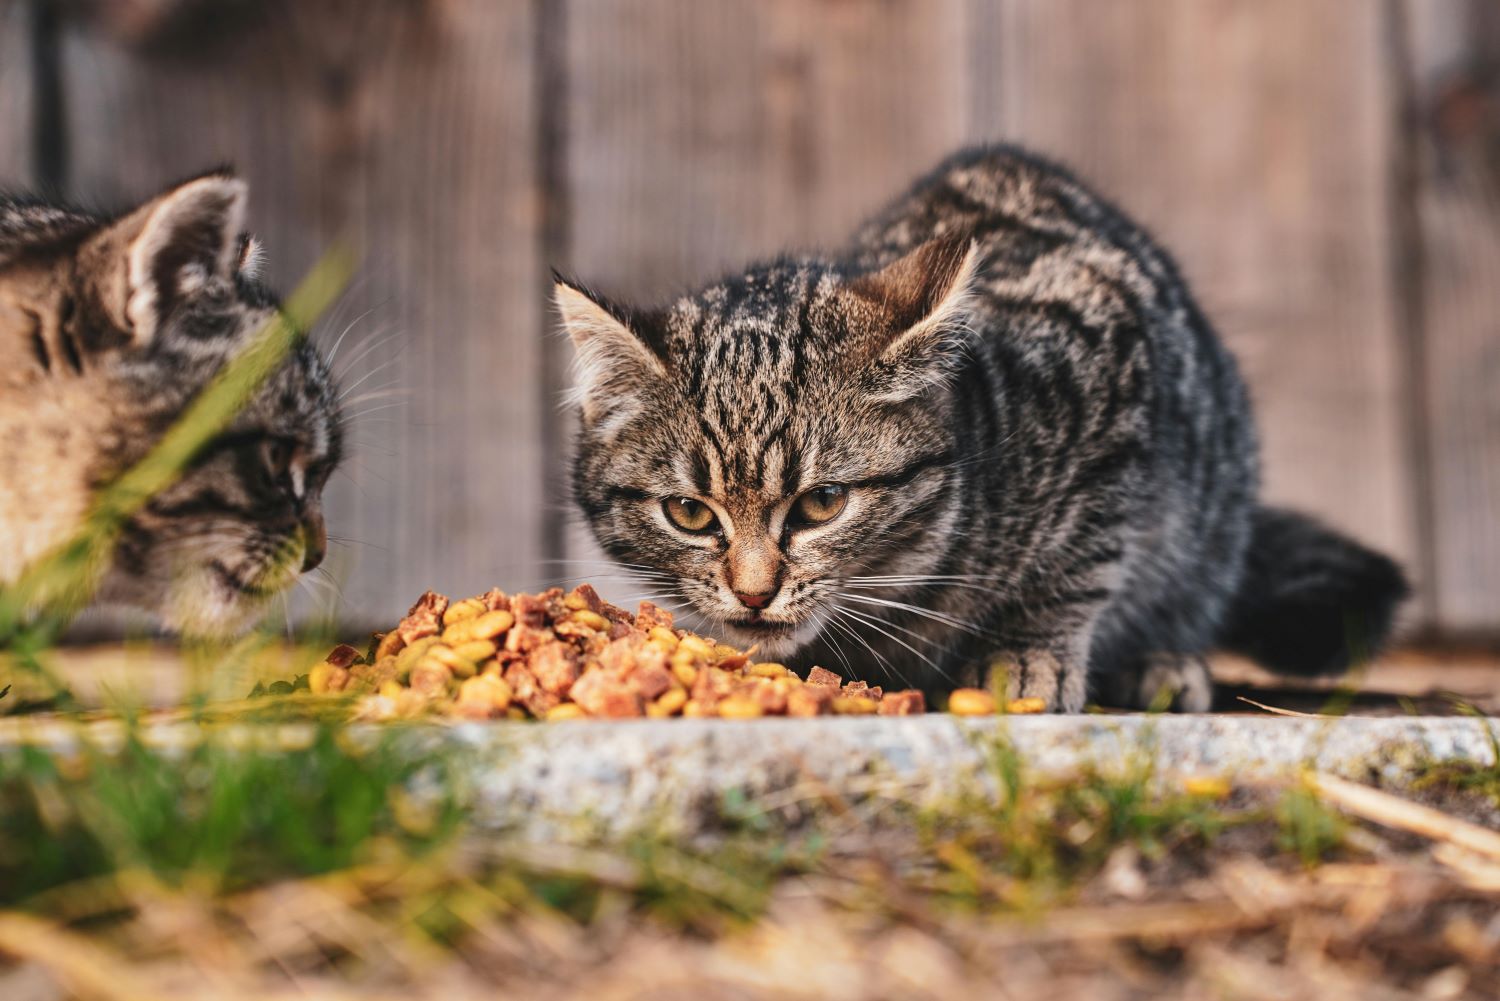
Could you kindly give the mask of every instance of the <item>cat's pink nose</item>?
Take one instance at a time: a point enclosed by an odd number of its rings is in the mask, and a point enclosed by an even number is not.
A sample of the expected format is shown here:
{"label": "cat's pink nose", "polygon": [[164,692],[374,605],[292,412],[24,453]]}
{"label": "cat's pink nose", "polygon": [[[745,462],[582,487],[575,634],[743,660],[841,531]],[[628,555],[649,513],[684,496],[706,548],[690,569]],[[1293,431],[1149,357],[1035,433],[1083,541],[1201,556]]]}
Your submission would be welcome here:
{"label": "cat's pink nose", "polygon": [[769,605],[775,596],[775,590],[761,593],[748,593],[735,591],[735,596],[743,605],[750,609],[759,610]]}

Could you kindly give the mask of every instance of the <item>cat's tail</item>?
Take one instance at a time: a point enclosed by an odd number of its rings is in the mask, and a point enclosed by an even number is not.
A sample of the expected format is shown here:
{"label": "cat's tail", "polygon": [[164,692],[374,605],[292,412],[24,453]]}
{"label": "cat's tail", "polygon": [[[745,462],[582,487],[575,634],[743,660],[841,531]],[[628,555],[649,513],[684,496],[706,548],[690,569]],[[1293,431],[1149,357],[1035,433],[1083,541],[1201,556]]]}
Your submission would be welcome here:
{"label": "cat's tail", "polygon": [[1389,636],[1397,607],[1410,593],[1403,571],[1393,560],[1325,527],[1305,515],[1270,507],[1255,510],[1245,570],[1219,639],[1222,647],[1245,655],[1279,673],[1302,675],[1336,674],[1376,654]]}

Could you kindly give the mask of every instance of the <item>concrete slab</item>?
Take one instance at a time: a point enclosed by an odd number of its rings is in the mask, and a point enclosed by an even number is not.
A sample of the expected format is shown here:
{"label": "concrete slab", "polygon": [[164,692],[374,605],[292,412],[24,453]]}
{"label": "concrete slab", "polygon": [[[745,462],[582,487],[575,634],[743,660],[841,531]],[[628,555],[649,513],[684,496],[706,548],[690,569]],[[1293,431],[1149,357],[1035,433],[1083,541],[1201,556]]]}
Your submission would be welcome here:
{"label": "concrete slab", "polygon": [[[879,795],[927,806],[988,784],[985,757],[998,741],[1009,741],[1033,774],[1057,776],[1090,764],[1107,768],[1150,754],[1162,776],[1213,774],[1269,779],[1308,766],[1356,778],[1400,782],[1420,762],[1466,761],[1487,764],[1495,760],[1485,720],[1451,717],[1305,719],[1265,716],[1049,716],[972,720],[934,714],[922,717],[653,721],[423,725],[391,731],[419,746],[451,748],[478,792],[475,818],[485,829],[519,828],[539,837],[574,839],[649,827],[691,834],[716,824],[731,789],[756,803],[792,806],[833,795],[851,801]],[[50,723],[34,718],[0,720],[0,743],[24,741],[66,748],[81,739],[117,740],[119,725]],[[250,743],[292,747],[312,732],[305,725],[219,727],[215,733]],[[192,742],[199,731],[188,723],[153,727],[151,739],[164,747]],[[365,724],[355,732],[374,733],[379,728]]]}

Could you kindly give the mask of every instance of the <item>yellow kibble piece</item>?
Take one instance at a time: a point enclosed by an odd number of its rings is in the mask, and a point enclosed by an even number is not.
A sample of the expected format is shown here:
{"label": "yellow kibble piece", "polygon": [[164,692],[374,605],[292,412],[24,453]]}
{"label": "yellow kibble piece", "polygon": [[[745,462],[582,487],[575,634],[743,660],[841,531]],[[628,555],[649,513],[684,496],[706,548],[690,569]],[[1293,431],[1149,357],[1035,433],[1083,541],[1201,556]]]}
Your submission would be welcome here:
{"label": "yellow kibble piece", "polygon": [[484,639],[471,641],[453,648],[454,654],[475,664],[480,664],[494,656],[497,651],[497,645],[491,640]]}
{"label": "yellow kibble piece", "polygon": [[679,662],[674,659],[671,669],[673,674],[682,685],[690,689],[696,680],[698,673],[697,667],[689,660],[685,662]]}
{"label": "yellow kibble piece", "polygon": [[1036,697],[1011,699],[1006,706],[1006,713],[1011,714],[1039,714],[1046,711],[1046,703],[1044,699]]}
{"label": "yellow kibble piece", "polygon": [[515,623],[514,615],[506,610],[500,609],[485,613],[473,620],[472,631],[474,639],[491,639],[507,632]]}
{"label": "yellow kibble piece", "polygon": [[774,679],[785,677],[793,673],[782,664],[769,662],[749,665],[747,671],[750,675]]}
{"label": "yellow kibble piece", "polygon": [[671,630],[661,626],[653,626],[648,633],[648,640],[670,653],[676,650],[679,644],[679,639]]}
{"label": "yellow kibble piece", "polygon": [[713,658],[714,646],[702,638],[692,634],[688,634],[680,639],[677,650],[678,658],[686,655],[699,660],[708,661]]}
{"label": "yellow kibble piece", "polygon": [[1183,786],[1185,792],[1192,796],[1221,800],[1227,798],[1231,792],[1231,785],[1227,778],[1219,776],[1191,776],[1184,779]]}
{"label": "yellow kibble piece", "polygon": [[673,688],[663,694],[648,707],[647,712],[649,716],[663,717],[674,715],[685,706],[688,700],[687,692],[680,688]]}
{"label": "yellow kibble piece", "polygon": [[458,702],[487,706],[494,711],[502,711],[508,708],[513,694],[509,685],[502,679],[492,675],[481,675],[467,679],[459,685]]}
{"label": "yellow kibble piece", "polygon": [[401,635],[398,631],[393,630],[381,636],[377,643],[374,656],[377,660],[387,656],[396,656],[402,648],[404,642]]}
{"label": "yellow kibble piece", "polygon": [[991,715],[997,710],[994,695],[984,690],[972,688],[961,688],[951,692],[948,703],[948,711],[953,714],[967,716]]}
{"label": "yellow kibble piece", "polygon": [[508,631],[514,624],[514,616],[508,610],[495,610],[458,623],[446,629],[442,636],[443,642],[455,646],[482,639],[492,639]]}
{"label": "yellow kibble piece", "polygon": [[444,627],[451,626],[460,622],[471,620],[477,617],[485,611],[487,606],[483,599],[477,598],[469,598],[451,605],[446,612],[443,618]]}
{"label": "yellow kibble piece", "polygon": [[877,713],[879,706],[874,699],[862,696],[838,696],[833,699],[831,706],[834,714],[845,715],[864,715]]}
{"label": "yellow kibble piece", "polygon": [[472,661],[459,655],[453,648],[439,644],[429,649],[423,660],[438,663],[448,668],[454,677],[462,679],[473,677],[477,672],[477,665]]}
{"label": "yellow kibble piece", "polygon": [[607,631],[610,625],[609,621],[602,615],[587,609],[575,611],[569,616],[570,620],[595,631]]}
{"label": "yellow kibble piece", "polygon": [[575,703],[563,703],[548,710],[545,717],[548,722],[583,719],[587,716],[583,709]]}
{"label": "yellow kibble piece", "polygon": [[381,696],[393,700],[399,698],[406,689],[398,682],[394,680],[388,680],[381,684],[378,691]]}
{"label": "yellow kibble piece", "polygon": [[722,700],[718,706],[718,715],[723,718],[732,719],[743,719],[756,718],[763,715],[763,709],[759,702],[752,699],[738,696],[731,696]]}
{"label": "yellow kibble piece", "polygon": [[683,705],[682,716],[692,718],[699,718],[711,715],[705,705],[698,700],[690,699]]}
{"label": "yellow kibble piece", "polygon": [[565,595],[563,602],[564,606],[570,610],[576,611],[588,608],[588,602],[582,594],[572,591]]}
{"label": "yellow kibble piece", "polygon": [[408,646],[402,648],[396,656],[395,664],[398,676],[405,677],[430,649],[439,643],[438,637],[425,637]]}
{"label": "yellow kibble piece", "polygon": [[524,721],[529,718],[524,709],[514,705],[506,710],[506,717],[513,721]]}
{"label": "yellow kibble piece", "polygon": [[313,666],[309,671],[308,678],[310,692],[317,694],[323,694],[342,691],[349,679],[349,674],[348,670],[327,662],[323,662]]}

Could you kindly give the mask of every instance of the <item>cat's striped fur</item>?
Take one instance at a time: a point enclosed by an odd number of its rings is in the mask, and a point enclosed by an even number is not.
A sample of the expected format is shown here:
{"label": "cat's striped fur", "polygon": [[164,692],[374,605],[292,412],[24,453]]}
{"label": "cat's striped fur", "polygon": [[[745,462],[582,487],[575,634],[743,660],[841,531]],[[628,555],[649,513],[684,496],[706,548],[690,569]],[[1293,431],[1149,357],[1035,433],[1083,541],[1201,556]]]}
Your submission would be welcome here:
{"label": "cat's striped fur", "polygon": [[[563,282],[556,297],[579,356],[581,415],[574,494],[604,549],[733,640],[781,657],[842,667],[873,680],[937,689],[979,681],[988,664],[1007,663],[1017,692],[1077,712],[1091,692],[1110,701],[1141,703],[1172,686],[1182,707],[1206,708],[1208,689],[1200,655],[1220,644],[1236,645],[1282,671],[1336,671],[1383,640],[1406,585],[1394,563],[1301,517],[1258,505],[1257,444],[1250,406],[1235,364],[1193,301],[1173,263],[1146,233],[1059,168],[1013,148],[960,152],[862,228],[844,254],[763,263],[659,309],[629,310]],[[787,515],[799,494],[829,484],[848,488],[842,513],[820,525],[799,524]],[[662,500],[681,496],[713,511],[712,530],[694,535],[676,527]]]}
{"label": "cat's striped fur", "polygon": [[[257,246],[241,233],[246,195],[244,182],[222,173],[191,179],[121,216],[102,216],[31,198],[0,195],[0,586],[13,582],[36,560],[78,530],[97,490],[146,454],[195,396],[276,310],[277,302],[257,278]],[[322,486],[342,455],[343,432],[334,381],[316,350],[305,339],[222,435],[175,484],[147,503],[126,527],[97,597],[157,613],[170,628],[196,633],[233,632],[249,624],[272,595],[320,560],[326,545],[320,502]]]}

